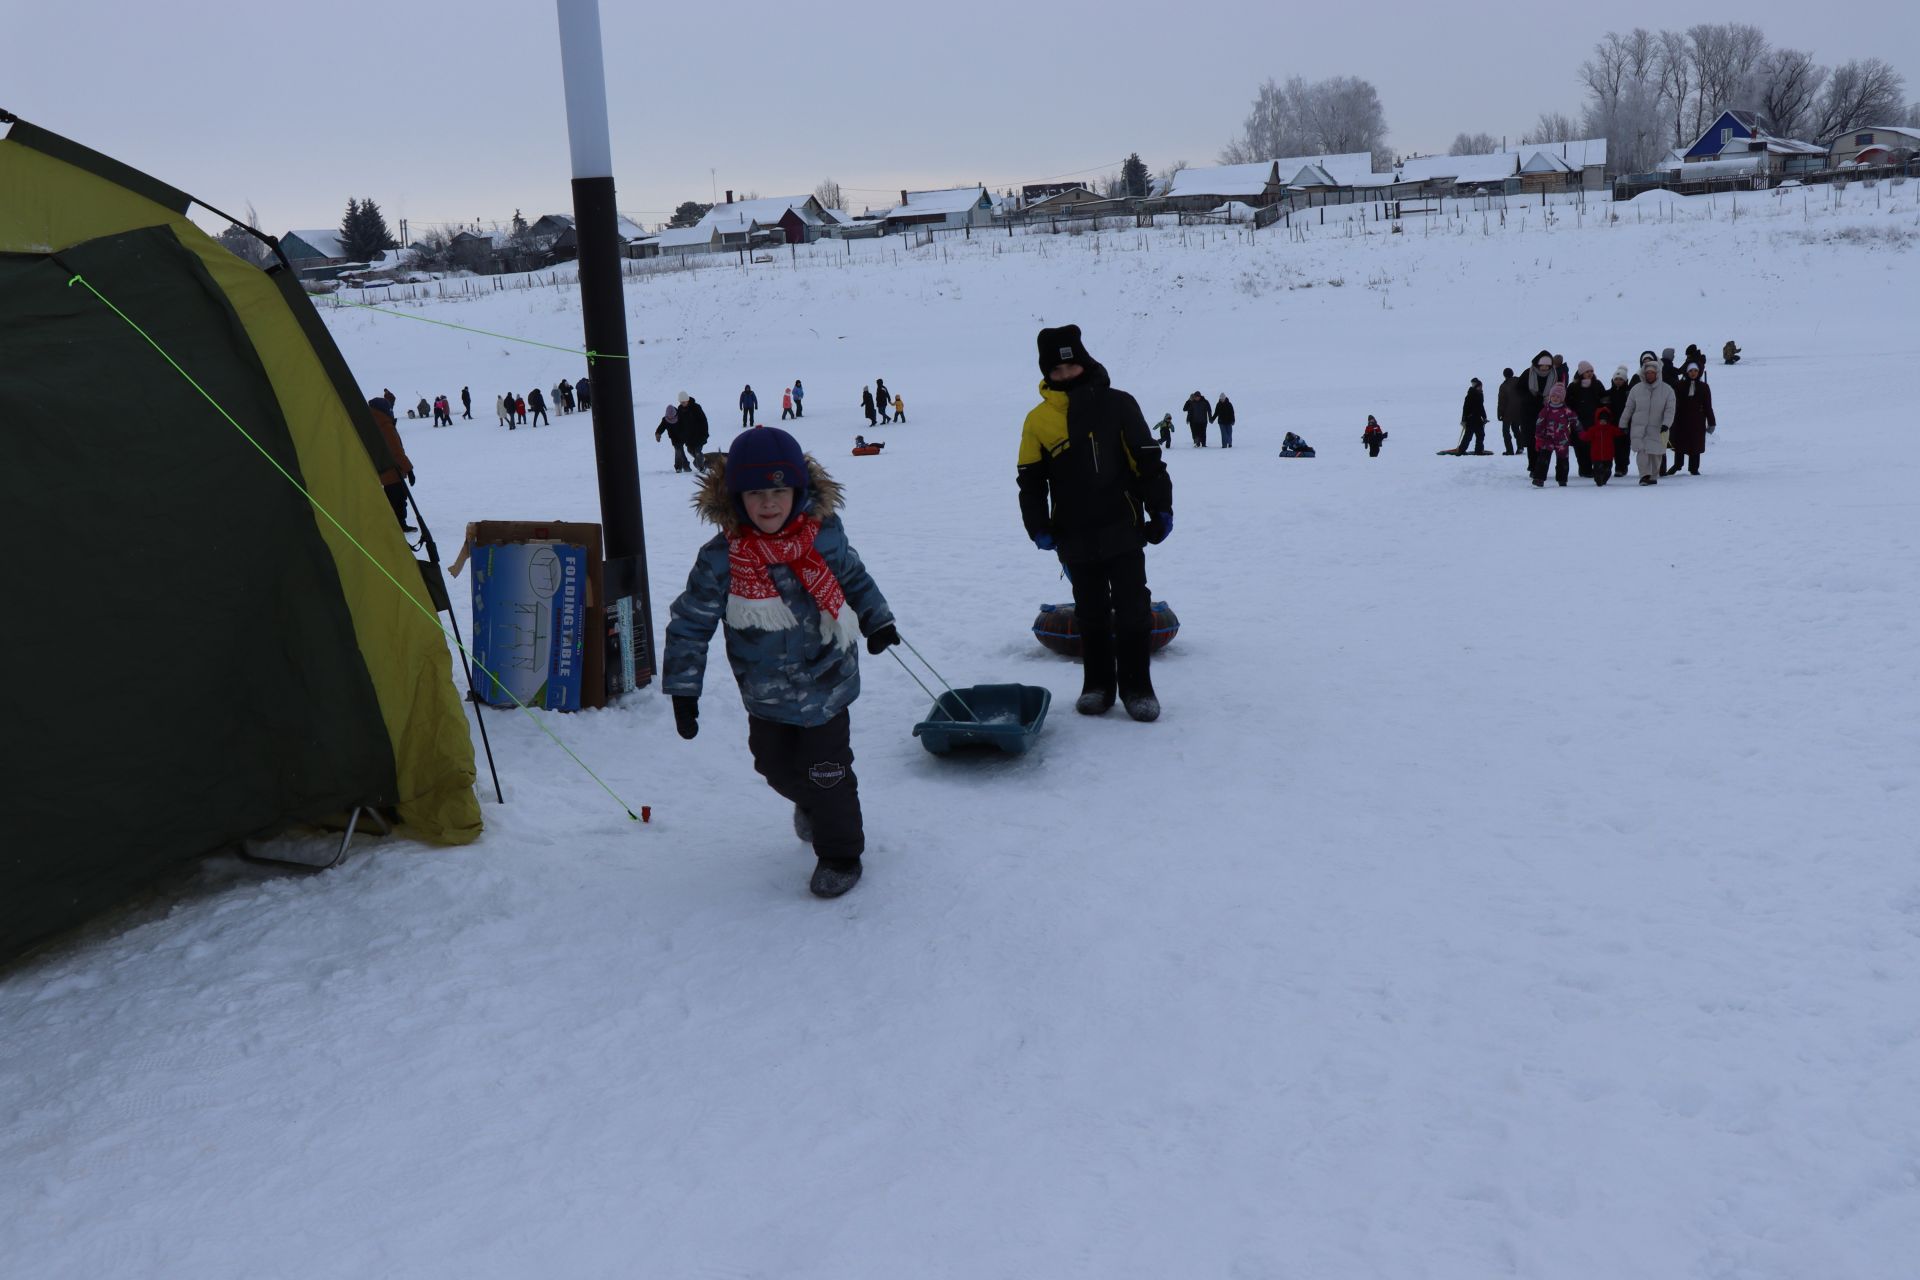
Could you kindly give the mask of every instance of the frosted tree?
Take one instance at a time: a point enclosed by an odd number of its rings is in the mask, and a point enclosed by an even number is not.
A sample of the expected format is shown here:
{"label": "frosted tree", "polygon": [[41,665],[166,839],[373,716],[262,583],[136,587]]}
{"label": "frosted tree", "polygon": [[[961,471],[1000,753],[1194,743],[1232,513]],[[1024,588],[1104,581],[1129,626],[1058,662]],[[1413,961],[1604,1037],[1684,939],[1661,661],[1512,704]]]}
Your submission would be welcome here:
{"label": "frosted tree", "polygon": [[1452,156],[1479,155],[1493,153],[1499,149],[1499,142],[1491,134],[1483,132],[1477,133],[1458,133],[1450,146],[1447,155]]}

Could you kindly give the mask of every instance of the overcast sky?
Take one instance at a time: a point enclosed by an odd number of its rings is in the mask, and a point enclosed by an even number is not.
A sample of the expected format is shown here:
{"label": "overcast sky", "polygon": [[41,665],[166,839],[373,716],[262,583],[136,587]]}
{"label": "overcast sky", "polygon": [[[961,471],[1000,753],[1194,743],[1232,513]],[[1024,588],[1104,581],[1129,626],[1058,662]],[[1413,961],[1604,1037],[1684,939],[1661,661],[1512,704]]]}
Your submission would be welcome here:
{"label": "overcast sky", "polygon": [[[1235,133],[1264,77],[1358,75],[1378,86],[1397,152],[1442,152],[1459,130],[1518,136],[1541,111],[1578,109],[1577,67],[1606,30],[1736,20],[1759,24],[1775,43],[1811,49],[1823,64],[1882,55],[1907,77],[1909,99],[1920,99],[1920,5],[1908,0],[1856,0],[1838,8],[1770,0],[1672,6],[1625,0],[1607,6],[1437,5],[1402,0],[1298,6],[1259,1],[915,4],[602,3],[619,207],[651,223],[679,203],[729,189],[771,195],[810,191],[828,175],[842,183],[850,207],[891,205],[899,190],[982,181],[993,187],[1109,172],[1136,149],[1156,172],[1177,160],[1209,164]],[[417,227],[571,209],[555,12],[551,0],[337,0],[329,5],[183,6],[69,0],[59,5],[12,5],[0,105],[238,214],[251,201],[266,232],[337,225],[348,196],[368,196]]]}

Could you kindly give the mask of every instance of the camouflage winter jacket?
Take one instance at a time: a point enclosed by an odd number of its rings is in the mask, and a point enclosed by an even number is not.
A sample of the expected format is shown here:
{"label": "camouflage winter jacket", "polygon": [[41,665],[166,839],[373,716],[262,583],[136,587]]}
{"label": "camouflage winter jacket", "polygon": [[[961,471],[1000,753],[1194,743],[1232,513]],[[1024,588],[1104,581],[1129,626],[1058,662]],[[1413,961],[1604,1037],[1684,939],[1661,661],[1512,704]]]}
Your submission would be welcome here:
{"label": "camouflage winter jacket", "polygon": [[[837,645],[821,622],[821,610],[791,571],[777,564],[768,571],[797,624],[775,631],[725,626],[726,652],[749,715],[786,724],[814,727],[832,721],[859,693],[857,646]],[[673,604],[666,630],[663,691],[669,695],[698,695],[702,692],[709,642],[726,617],[731,580],[727,538],[744,523],[726,487],[724,457],[716,458],[693,502],[698,513],[721,531],[700,549],[686,587]],[[814,546],[837,578],[864,636],[892,621],[891,609],[849,542],[838,512],[843,491],[817,462],[809,457],[808,512],[822,522]]]}

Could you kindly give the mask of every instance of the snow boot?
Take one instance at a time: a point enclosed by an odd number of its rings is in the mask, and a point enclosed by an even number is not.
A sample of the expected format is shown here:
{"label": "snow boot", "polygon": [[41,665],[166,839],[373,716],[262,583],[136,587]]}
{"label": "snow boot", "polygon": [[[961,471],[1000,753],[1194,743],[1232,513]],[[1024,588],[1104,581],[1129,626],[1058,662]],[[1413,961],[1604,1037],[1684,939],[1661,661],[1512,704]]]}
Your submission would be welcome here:
{"label": "snow boot", "polygon": [[1641,487],[1650,486],[1656,483],[1656,479],[1652,474],[1641,476],[1638,483]]}
{"label": "snow boot", "polygon": [[1153,689],[1150,676],[1151,633],[1146,630],[1122,633],[1116,637],[1120,699],[1128,715],[1136,721],[1149,722],[1157,719],[1160,713],[1160,705]]}
{"label": "snow boot", "polygon": [[796,803],[793,814],[793,825],[796,836],[801,841],[809,845],[813,844],[814,832],[810,815]]}
{"label": "snow boot", "polygon": [[1083,634],[1083,689],[1074,706],[1078,713],[1091,716],[1103,715],[1114,705],[1116,694],[1114,640],[1110,631],[1103,635]]}
{"label": "snow boot", "polygon": [[857,856],[849,858],[836,858],[820,857],[809,884],[810,891],[814,896],[825,899],[837,898],[853,888],[861,878],[862,870],[861,858]]}

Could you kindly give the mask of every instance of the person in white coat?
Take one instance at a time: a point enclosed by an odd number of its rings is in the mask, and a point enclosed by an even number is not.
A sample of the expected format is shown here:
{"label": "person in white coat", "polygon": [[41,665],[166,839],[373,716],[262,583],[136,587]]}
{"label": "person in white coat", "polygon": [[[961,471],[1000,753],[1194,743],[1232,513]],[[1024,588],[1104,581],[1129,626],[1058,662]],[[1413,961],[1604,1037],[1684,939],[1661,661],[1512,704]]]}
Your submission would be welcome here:
{"label": "person in white coat", "polygon": [[1676,400],[1673,388],[1663,380],[1660,361],[1649,352],[1642,356],[1640,379],[1629,390],[1619,427],[1627,433],[1633,450],[1637,456],[1641,486],[1656,485],[1665,456],[1663,434],[1671,428],[1675,416]]}

